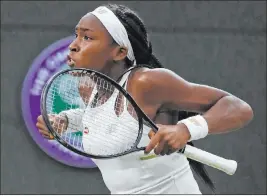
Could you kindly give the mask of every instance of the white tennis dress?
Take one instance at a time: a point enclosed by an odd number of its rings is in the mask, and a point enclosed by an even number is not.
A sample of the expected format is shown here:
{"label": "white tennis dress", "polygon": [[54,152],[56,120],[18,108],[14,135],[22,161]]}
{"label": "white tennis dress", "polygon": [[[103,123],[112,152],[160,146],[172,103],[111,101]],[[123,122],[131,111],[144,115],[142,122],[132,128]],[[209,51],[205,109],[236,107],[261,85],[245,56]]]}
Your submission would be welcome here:
{"label": "white tennis dress", "polygon": [[[145,154],[142,151],[115,158],[109,159],[92,159],[101,171],[103,179],[107,187],[111,192],[111,194],[201,194],[197,183],[193,175],[187,159],[183,154],[175,153],[152,159],[146,160],[140,160],[139,158]],[[120,134],[116,134],[116,131],[124,131],[120,124],[114,121],[103,121],[106,117],[104,116],[112,116],[112,119],[118,119],[118,122],[129,121],[130,130],[136,130],[138,123],[128,112],[125,105],[123,111],[118,118],[114,111],[114,105],[119,92],[115,91],[108,101],[100,106],[79,111],[84,113],[82,119],[77,119],[77,115],[73,114],[73,110],[64,111],[63,113],[67,115],[69,120],[69,123],[75,131],[79,127],[90,132],[83,132],[83,147],[86,152],[90,152],[90,150],[96,151],[101,145],[105,145],[105,139],[109,139],[109,141],[114,141],[114,149],[119,148],[122,141],[118,142],[121,139],[125,140],[125,138],[120,138]],[[143,135],[138,146],[146,146],[149,142],[148,132],[151,131],[149,127],[144,125]],[[120,86],[126,82],[125,89],[127,86],[127,80],[130,72],[127,72],[120,81]],[[95,139],[100,131],[102,133],[101,140]],[[127,146],[127,142],[131,143],[131,140],[137,138],[133,137],[123,143]],[[90,121],[86,121],[86,118],[90,118]],[[116,129],[111,128],[116,125]],[[74,109],[76,113],[77,114],[77,109]],[[72,126],[77,126],[76,129]]]}

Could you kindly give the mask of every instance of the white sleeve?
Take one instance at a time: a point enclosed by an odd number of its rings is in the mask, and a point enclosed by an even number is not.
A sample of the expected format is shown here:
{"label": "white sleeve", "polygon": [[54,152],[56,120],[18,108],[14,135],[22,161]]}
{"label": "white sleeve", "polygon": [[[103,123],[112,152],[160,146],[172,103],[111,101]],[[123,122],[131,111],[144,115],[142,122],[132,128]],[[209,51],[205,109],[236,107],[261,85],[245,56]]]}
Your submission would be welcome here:
{"label": "white sleeve", "polygon": [[[64,115],[67,117],[68,123],[67,132],[73,132],[82,131],[83,128],[82,123],[82,118],[84,114],[86,109],[86,105],[84,103],[82,99],[81,99],[79,103],[80,103],[80,108],[67,110],[63,111],[58,114],[63,115]],[[92,92],[92,95],[95,95],[97,92],[97,90],[95,86]],[[94,96],[90,96],[89,103],[93,102]]]}
{"label": "white sleeve", "polygon": [[82,118],[84,114],[85,110],[84,109],[80,109],[76,108],[78,109],[72,109],[60,112],[59,115],[65,115],[67,117],[68,123],[67,131],[72,132],[82,131]]}

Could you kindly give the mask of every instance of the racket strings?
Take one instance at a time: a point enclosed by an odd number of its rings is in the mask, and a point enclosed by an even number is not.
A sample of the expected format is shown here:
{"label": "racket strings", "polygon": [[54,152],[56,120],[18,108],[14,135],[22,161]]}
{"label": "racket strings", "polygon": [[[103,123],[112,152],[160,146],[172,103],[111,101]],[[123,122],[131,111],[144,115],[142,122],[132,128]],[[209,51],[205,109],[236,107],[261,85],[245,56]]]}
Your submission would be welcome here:
{"label": "racket strings", "polygon": [[[132,121],[125,121],[124,125],[119,135],[124,137],[124,139],[128,139],[132,140],[136,138],[136,136],[132,136],[132,135],[126,132],[126,130],[130,130],[134,125],[136,128],[136,122]],[[104,107],[100,107],[102,108],[97,108],[102,110],[98,113],[101,113],[96,117],[93,119],[97,122],[99,122],[105,119],[105,121],[109,121],[110,122],[114,121],[114,115],[111,116],[105,115],[111,111],[106,110],[108,109]],[[120,138],[114,138],[117,143],[121,142]],[[120,122],[116,122],[117,120],[117,119],[116,117],[115,122],[117,124]],[[102,124],[100,124],[99,127],[102,127]],[[99,132],[99,135],[101,135],[101,132]],[[87,120],[85,116],[85,121]],[[91,117],[87,117],[89,118]],[[89,120],[91,119],[87,119]],[[113,123],[114,125],[114,122]],[[112,132],[111,133],[112,135]]]}
{"label": "racket strings", "polygon": [[[63,76],[54,82],[54,88],[52,88],[50,95],[47,99],[47,105],[49,105],[50,111],[55,109],[55,100],[56,94],[59,94],[69,101],[65,108],[61,108],[61,111],[80,108],[90,107],[98,110],[97,114],[94,117],[85,115],[84,114],[72,112],[72,119],[69,119],[69,123],[73,123],[76,119],[83,119],[85,125],[87,121],[93,127],[97,127],[97,129],[89,129],[88,137],[84,136],[82,137],[72,133],[83,130],[68,130],[64,132],[61,130],[65,127],[62,125],[56,125],[62,122],[59,120],[54,122],[55,132],[59,133],[60,137],[69,144],[80,150],[84,149],[84,144],[91,144],[92,154],[95,146],[99,147],[95,153],[109,155],[111,152],[115,154],[118,153],[122,153],[132,148],[136,141],[139,133],[139,126],[136,113],[133,106],[120,94],[118,90],[114,91],[116,88],[104,79],[94,76],[89,76],[83,77],[70,77],[64,80]],[[126,109],[132,118],[124,118],[122,123],[118,118],[118,116],[122,115],[125,109]],[[112,107],[105,107],[104,104],[111,100],[114,100],[114,102],[111,101]],[[110,126],[108,126],[111,131],[107,131],[107,123],[103,123],[105,120]],[[73,99],[78,94],[80,99]],[[81,124],[80,120],[74,123]],[[100,96],[95,96],[98,92]],[[93,91],[96,86],[97,90]],[[113,128],[109,127],[113,126]],[[84,141],[88,140],[88,142]]]}
{"label": "racket strings", "polygon": [[[102,95],[98,95],[101,93],[97,92],[98,96],[96,96],[96,93],[95,93],[89,97],[87,96],[88,92],[89,91],[80,92],[81,96],[83,97],[83,96],[87,98],[85,100],[87,104],[89,102],[89,98],[93,97],[97,97],[96,100],[93,105],[99,106],[102,105],[106,102],[114,95],[114,91],[115,89],[113,85],[105,80],[98,77],[94,75],[91,76],[83,77],[79,80],[79,84],[81,87],[90,88],[91,88],[91,92],[96,85],[99,87],[100,85],[99,91],[102,92]],[[117,103],[123,102],[125,99],[120,96],[117,96],[117,100],[115,104],[115,111],[120,111],[122,112],[124,108],[122,106],[122,108],[118,106],[119,104]]]}
{"label": "racket strings", "polygon": [[[120,132],[120,137],[116,137],[116,135],[115,134],[111,141],[109,140],[102,139],[102,135],[101,132],[94,138],[92,138],[92,140],[97,139],[101,136],[102,141],[105,141],[109,143],[111,145],[107,146],[110,148],[115,147],[116,149],[119,145],[120,147],[123,140],[129,141],[133,141],[129,143],[124,147],[121,147],[120,151],[125,151],[126,149],[130,149],[133,145],[136,140],[137,135],[133,135],[126,132],[125,131],[130,129],[132,128],[128,125],[133,122],[128,122],[128,123],[127,127],[121,128],[122,130]],[[109,119],[106,115],[105,117],[105,112],[106,111],[102,110],[101,114],[96,121],[100,121],[105,118],[107,118],[106,121],[112,121],[112,118]],[[134,124],[132,125],[136,127],[136,125]],[[113,134],[111,133],[110,133],[111,135]],[[123,138],[121,137],[122,135],[123,137]],[[98,135],[99,137],[97,137]],[[101,125],[100,126],[101,128]],[[133,137],[130,137],[131,136]]]}
{"label": "racket strings", "polygon": [[[115,111],[119,111],[123,112],[124,108],[125,107],[121,107],[121,105],[125,105],[123,103],[125,100],[119,96],[118,95],[116,103],[113,105],[115,105],[114,107]],[[95,105],[100,106],[104,104],[108,99],[109,98],[101,99],[100,96],[97,100],[96,99],[92,105]],[[60,92],[58,93],[64,94],[62,95],[66,97],[73,93],[68,91],[67,93],[66,91],[62,93]],[[71,106],[65,109],[72,109],[75,107],[71,107],[74,105],[73,100],[72,98],[72,104],[69,105]],[[133,116],[134,116],[133,113],[134,115],[134,110],[130,110],[132,111],[131,113],[128,109],[128,112]],[[52,95],[52,100],[54,99],[54,94],[56,93],[52,93],[53,97]],[[52,102],[51,100],[50,104],[53,105],[53,100]],[[66,85],[63,83],[61,83],[61,85]],[[68,83],[69,84],[70,84],[69,80]],[[97,94],[92,95],[94,96]],[[71,97],[73,97],[72,95]]]}

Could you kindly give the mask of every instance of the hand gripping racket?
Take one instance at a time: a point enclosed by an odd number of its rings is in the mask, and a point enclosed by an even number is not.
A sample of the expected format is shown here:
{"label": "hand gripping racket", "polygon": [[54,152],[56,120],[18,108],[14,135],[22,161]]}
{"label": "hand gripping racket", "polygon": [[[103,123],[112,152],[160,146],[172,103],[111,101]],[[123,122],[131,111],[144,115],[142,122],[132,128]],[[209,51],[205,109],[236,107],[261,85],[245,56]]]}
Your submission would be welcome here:
{"label": "hand gripping racket", "polygon": [[[106,159],[120,156],[139,151],[144,151],[146,146],[140,143],[143,133],[144,123],[157,132],[158,128],[153,122],[140,108],[130,95],[124,89],[120,84],[102,73],[88,69],[71,69],[58,72],[47,82],[42,92],[41,101],[41,112],[45,123],[48,129],[57,141],[67,148],[81,155],[97,159]],[[188,145],[177,152],[183,153],[186,157],[210,166],[226,173],[230,175],[234,174],[237,168],[237,163],[233,160],[228,160],[192,146]],[[139,159],[144,160],[156,157],[156,155],[148,155]],[[142,148],[137,146],[141,144]]]}

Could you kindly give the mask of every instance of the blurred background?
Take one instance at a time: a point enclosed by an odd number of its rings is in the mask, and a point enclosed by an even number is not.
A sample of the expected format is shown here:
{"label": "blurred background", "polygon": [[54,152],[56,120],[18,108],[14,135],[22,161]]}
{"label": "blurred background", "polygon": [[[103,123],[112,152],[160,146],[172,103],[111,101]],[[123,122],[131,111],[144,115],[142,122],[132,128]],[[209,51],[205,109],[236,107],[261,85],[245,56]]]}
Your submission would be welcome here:
{"label": "blurred background", "polygon": [[[216,194],[266,194],[266,1],[154,1],[108,1],[113,3],[124,4],[135,10],[143,19],[149,31],[153,46],[153,50],[165,67],[171,69],[186,79],[193,82],[202,83],[223,89],[241,98],[251,105],[255,114],[254,120],[246,127],[233,133],[219,136],[211,136],[195,143],[198,147],[230,159],[235,159],[239,164],[236,174],[230,176],[211,168],[207,169],[217,188]],[[34,59],[46,48],[57,41],[72,35],[74,28],[81,16],[107,1],[46,1],[9,1],[1,1],[1,194],[110,194],[107,189],[97,168],[79,168],[60,163],[43,151],[31,137],[29,126],[22,111],[28,103],[22,103],[22,86],[30,79],[25,77],[32,68]],[[202,192],[206,194],[212,193],[196,176]]]}

